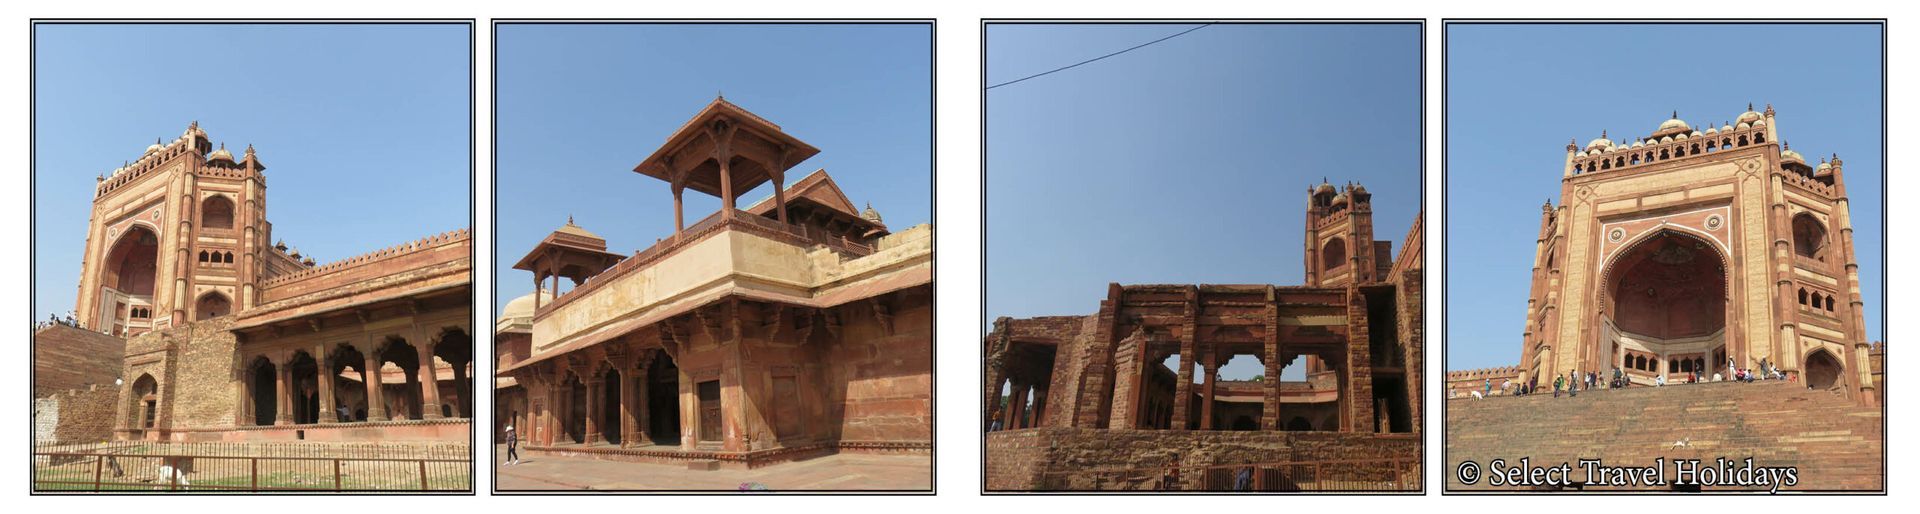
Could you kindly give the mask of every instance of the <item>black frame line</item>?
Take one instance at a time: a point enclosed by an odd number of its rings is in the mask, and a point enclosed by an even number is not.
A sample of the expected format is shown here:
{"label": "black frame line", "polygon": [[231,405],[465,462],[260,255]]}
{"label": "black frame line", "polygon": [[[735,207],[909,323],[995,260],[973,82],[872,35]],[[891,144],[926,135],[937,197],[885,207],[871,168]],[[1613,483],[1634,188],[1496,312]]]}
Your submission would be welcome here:
{"label": "black frame line", "polygon": [[[29,106],[28,133],[31,139],[38,139],[34,129],[37,119],[37,30],[40,25],[462,25],[467,26],[468,106],[468,230],[477,233],[477,207],[473,201],[477,196],[477,20],[472,18],[381,18],[377,19],[323,18],[37,18],[29,20],[29,61],[28,86]],[[304,496],[390,496],[399,495],[476,496],[478,492],[473,476],[477,473],[476,428],[469,421],[469,488],[465,491],[260,491],[239,493],[245,495]],[[31,278],[37,275],[37,256],[30,247],[37,247],[36,177],[37,145],[30,141],[28,154],[29,200],[29,319],[35,318],[35,283]],[[28,462],[27,482],[30,496],[73,496],[96,495],[125,496],[236,496],[235,492],[207,491],[122,491],[108,492],[80,491],[41,491],[33,486],[32,458]],[[28,415],[29,428],[26,432],[30,455],[34,446],[33,419]],[[32,400],[33,371],[29,365],[27,395]],[[477,262],[478,249],[470,246],[469,262]],[[472,289],[469,295],[469,302],[477,306],[478,292]],[[30,344],[30,363],[38,348]],[[33,341],[33,332],[30,328],[27,340]]]}
{"label": "black frame line", "polygon": [[[1815,18],[1799,19],[1777,18],[1621,18],[1599,19],[1525,18],[1446,18],[1441,21],[1442,93],[1442,163],[1441,168],[1442,212],[1446,211],[1449,166],[1446,121],[1448,105],[1447,44],[1450,27],[1472,25],[1874,25],[1880,28],[1881,76],[1881,201],[1880,226],[1882,264],[1880,306],[1883,339],[1887,328],[1887,303],[1888,213],[1888,157],[1887,18]],[[1454,491],[1447,486],[1447,478],[1453,470],[1442,469],[1435,477],[1442,481],[1439,490],[1442,496],[1500,496],[1555,495],[1618,496],[1708,495],[1716,496],[1771,495],[1766,491],[1738,491],[1716,490],[1687,493],[1657,490],[1637,491],[1536,491],[1528,489]],[[1881,401],[1883,470],[1880,489],[1876,491],[1824,490],[1785,490],[1786,494],[1808,496],[1886,496],[1888,492],[1886,433],[1887,402]],[[1443,274],[1441,281],[1441,320],[1447,320],[1448,277]],[[1440,333],[1442,366],[1440,381],[1444,388],[1447,359],[1447,332]],[[1442,442],[1440,467],[1446,467],[1448,446]],[[1443,242],[1450,224],[1443,220],[1440,229]],[[1441,402],[1443,424],[1449,403],[1442,397]],[[1441,261],[1444,269],[1448,258],[1443,251]],[[1880,393],[1885,398],[1884,385]]]}
{"label": "black frame line", "polygon": [[[930,393],[931,412],[929,419],[933,445],[928,453],[930,488],[925,490],[814,490],[745,492],[707,489],[685,490],[664,489],[568,491],[522,490],[500,490],[496,473],[489,473],[491,496],[727,496],[744,495],[833,496],[933,496],[938,492],[938,336],[938,199],[938,33],[937,20],[930,18],[701,18],[592,19],[588,18],[496,18],[491,20],[490,83],[497,85],[499,73],[497,52],[499,28],[503,25],[925,25],[929,31],[930,107],[929,161],[932,178],[928,192],[930,210],[928,223],[935,226],[932,265],[933,320],[929,322],[933,335],[929,380],[935,385]],[[491,175],[496,182],[500,171],[497,162],[498,144],[492,147],[493,157]],[[487,441],[489,466],[498,457],[491,433]],[[490,101],[494,114],[498,113],[499,90],[493,89]],[[493,219],[497,227],[499,191],[497,185],[492,192],[495,203]],[[491,117],[493,139],[498,140],[498,118]],[[498,304],[499,290],[497,276],[491,301]],[[491,239],[492,253],[498,257],[498,237]],[[493,364],[489,358],[488,372],[493,373]]]}
{"label": "black frame line", "polygon": [[[987,261],[988,170],[987,129],[988,125],[987,30],[990,25],[1189,25],[1197,23],[1212,25],[1414,25],[1419,26],[1419,40],[1420,150],[1418,172],[1422,219],[1426,192],[1427,86],[1427,20],[1423,18],[1301,18],[1279,19],[1254,18],[1159,19],[1097,18],[1020,18],[1014,19],[982,18],[980,25],[980,194],[981,262],[979,320],[991,322],[987,309]],[[1126,492],[1062,490],[1025,491],[988,489],[986,482],[986,420],[981,419],[974,425],[980,428],[980,494],[985,496],[1303,496],[1424,496],[1429,492],[1427,481],[1431,475],[1426,457],[1431,435],[1425,395],[1417,399],[1421,413],[1420,488],[1414,491],[1332,492],[1182,492],[1152,491]],[[980,380],[984,382],[986,375],[985,354],[976,359]],[[975,416],[984,416],[986,405],[975,403]],[[1422,363],[1427,362],[1427,343],[1422,341]],[[1427,256],[1424,243],[1420,259],[1424,270]],[[1428,323],[1422,319],[1423,332]]]}

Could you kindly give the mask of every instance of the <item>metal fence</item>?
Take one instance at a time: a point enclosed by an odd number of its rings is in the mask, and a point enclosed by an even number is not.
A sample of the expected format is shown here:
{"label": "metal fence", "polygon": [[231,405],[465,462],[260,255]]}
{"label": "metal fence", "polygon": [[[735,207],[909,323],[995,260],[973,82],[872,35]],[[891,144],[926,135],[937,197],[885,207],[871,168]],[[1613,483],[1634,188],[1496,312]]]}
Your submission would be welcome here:
{"label": "metal fence", "polygon": [[364,444],[346,445],[207,443],[151,444],[147,443],[114,443],[73,447],[39,447],[34,454],[34,487],[36,491],[109,491],[136,492],[161,491],[471,491],[471,456],[464,445],[405,446]]}
{"label": "metal fence", "polygon": [[1418,458],[1404,458],[1284,462],[1195,466],[1176,466],[1104,470],[1046,472],[1041,476],[1040,490],[1272,492],[1375,492],[1418,491],[1422,487]]}

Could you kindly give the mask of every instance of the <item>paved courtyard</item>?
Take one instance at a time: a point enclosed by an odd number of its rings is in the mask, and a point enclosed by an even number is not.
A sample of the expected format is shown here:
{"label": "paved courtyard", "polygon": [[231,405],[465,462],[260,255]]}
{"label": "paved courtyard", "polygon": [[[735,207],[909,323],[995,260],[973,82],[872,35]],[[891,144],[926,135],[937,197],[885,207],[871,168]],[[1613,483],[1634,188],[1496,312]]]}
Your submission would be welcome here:
{"label": "paved courtyard", "polygon": [[504,445],[495,445],[495,466],[496,486],[500,491],[629,490],[709,490],[738,491],[746,484],[758,484],[770,491],[826,490],[931,490],[931,458],[927,456],[840,454],[748,470],[693,471],[681,465],[611,461],[573,457],[529,456],[516,465],[504,466]]}

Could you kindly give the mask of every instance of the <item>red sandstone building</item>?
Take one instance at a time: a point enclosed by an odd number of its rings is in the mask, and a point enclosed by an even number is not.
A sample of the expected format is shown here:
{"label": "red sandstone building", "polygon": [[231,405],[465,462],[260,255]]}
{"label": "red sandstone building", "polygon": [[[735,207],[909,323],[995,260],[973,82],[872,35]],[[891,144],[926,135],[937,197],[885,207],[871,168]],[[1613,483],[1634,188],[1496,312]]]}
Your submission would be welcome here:
{"label": "red sandstone building", "polygon": [[1521,378],[1547,380],[1571,372],[1623,370],[1633,383],[1646,385],[1663,375],[1670,384],[1687,375],[1730,375],[1728,369],[1776,368],[1816,389],[1840,389],[1853,401],[1869,405],[1878,401],[1864,325],[1844,172],[1838,155],[1812,163],[1781,140],[1772,107],[1763,112],[1745,111],[1733,123],[1695,128],[1676,116],[1630,144],[1599,138],[1582,147],[1568,143],[1560,206],[1543,206],[1521,350]]}
{"label": "red sandstone building", "polygon": [[[1448,489],[1499,490],[1489,482],[1465,483],[1452,471],[1465,463],[1529,457],[1536,466],[1600,457],[1609,465],[1648,466],[1663,458],[1666,480],[1679,480],[1671,462],[1753,459],[1755,466],[1794,466],[1799,482],[1781,491],[1884,491],[1883,345],[1867,343],[1845,174],[1838,155],[1812,162],[1785,144],[1772,106],[1759,113],[1750,107],[1730,122],[1695,127],[1675,116],[1630,142],[1602,138],[1567,146],[1559,205],[1542,205],[1520,354],[1516,367],[1448,372],[1450,396],[1446,412]],[[1578,378],[1591,371],[1601,383],[1574,398],[1554,393],[1555,378]],[[1490,380],[1496,397],[1506,379],[1518,386],[1538,380],[1538,395],[1474,399]],[[1777,369],[1786,379],[1741,383],[1728,381],[1730,369]],[[1771,489],[1694,483],[1696,490]],[[1627,388],[1606,387],[1615,368],[1625,376]],[[1647,489],[1643,486],[1580,485],[1589,489]]]}
{"label": "red sandstone building", "polygon": [[[61,407],[51,414],[66,419],[111,419],[111,433],[88,434],[84,439],[172,441],[403,440],[468,441],[471,398],[471,238],[464,229],[440,234],[324,265],[274,240],[266,209],[266,167],[250,145],[240,157],[212,143],[196,122],[176,139],[149,146],[137,160],[100,178],[93,202],[76,310],[77,327],[54,326],[35,337],[70,339],[58,331],[91,331],[121,342],[125,355],[115,370],[125,385],[108,393],[118,396],[92,412]],[[42,347],[38,357],[57,369],[62,354]]]}
{"label": "red sandstone building", "polygon": [[[1422,225],[1417,217],[1398,259],[1391,255],[1392,242],[1374,240],[1371,197],[1363,186],[1322,184],[1309,189],[1304,262],[1307,285],[1111,285],[1096,315],[999,320],[985,339],[986,479],[988,490],[1215,490],[1235,488],[1233,473],[1250,467],[1256,470],[1246,488],[1256,490],[1419,490],[1422,335]],[[1265,365],[1261,381],[1219,381],[1219,366],[1243,354]],[[1284,366],[1299,357],[1305,368],[1305,381],[1280,381]],[[1166,364],[1177,355],[1177,370]]]}
{"label": "red sandstone building", "polygon": [[[650,247],[631,254],[608,252],[607,240],[569,221],[521,256],[514,267],[531,273],[538,292],[510,301],[495,327],[497,419],[516,427],[525,452],[750,468],[835,452],[929,453],[932,446],[932,227],[925,224],[894,233],[873,209],[857,210],[823,170],[789,182],[791,167],[819,152],[773,123],[718,98],[685,123],[631,171],[666,183],[674,199],[675,232]],[[688,190],[721,198],[721,211],[689,224],[681,212],[681,197]],[[771,182],[772,197],[745,208],[736,207],[737,196]],[[556,296],[562,277],[573,287]]]}

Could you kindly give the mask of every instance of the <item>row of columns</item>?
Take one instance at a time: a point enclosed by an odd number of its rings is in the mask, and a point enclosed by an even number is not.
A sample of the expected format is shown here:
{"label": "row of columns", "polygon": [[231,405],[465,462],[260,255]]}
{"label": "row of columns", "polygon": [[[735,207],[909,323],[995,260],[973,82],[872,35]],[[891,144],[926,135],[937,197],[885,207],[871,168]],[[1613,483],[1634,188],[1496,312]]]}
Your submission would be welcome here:
{"label": "row of columns", "polygon": [[[1002,428],[1007,430],[1040,427],[1048,410],[1048,386],[1044,384],[1035,385],[1023,380],[1012,380],[1007,405],[1003,411]],[[1032,404],[1031,411],[1027,405]]]}
{"label": "row of columns", "polygon": [[[528,377],[535,386],[528,393],[545,397],[543,407],[529,413],[532,422],[544,427],[534,432],[534,444],[552,446],[558,434],[563,433],[567,423],[581,418],[584,443],[590,445],[606,443],[601,425],[609,408],[616,409],[621,447],[645,446],[652,443],[648,432],[648,399],[645,389],[649,374],[642,360],[637,365],[614,368],[618,379],[610,385],[603,374],[584,367],[568,370],[580,379],[585,392],[584,405],[573,405],[571,386],[559,377]],[[609,386],[617,388],[619,405],[606,405],[606,390]]]}
{"label": "row of columns", "polygon": [[[306,351],[309,356],[321,355],[315,360],[319,406],[318,423],[340,423],[335,395],[336,357],[327,344],[318,344]],[[407,344],[415,350],[419,367],[411,382],[419,384],[421,419],[442,419],[439,385],[431,344]],[[390,417],[386,405],[385,390],[380,370],[384,360],[378,350],[384,346],[374,346],[371,351],[357,344],[354,349],[365,357],[360,365],[367,394],[367,421],[387,421]],[[275,396],[276,400],[275,425],[294,425],[294,379],[291,365],[301,350],[283,352],[277,359],[269,355],[268,360],[275,368]],[[457,363],[452,363],[457,404],[465,406],[460,390],[465,384],[465,369]],[[244,395],[254,376],[248,371],[246,379],[239,385],[246,402],[253,402],[257,395]],[[245,409],[240,409],[235,418],[243,418]],[[242,424],[250,424],[251,420],[241,419]]]}

